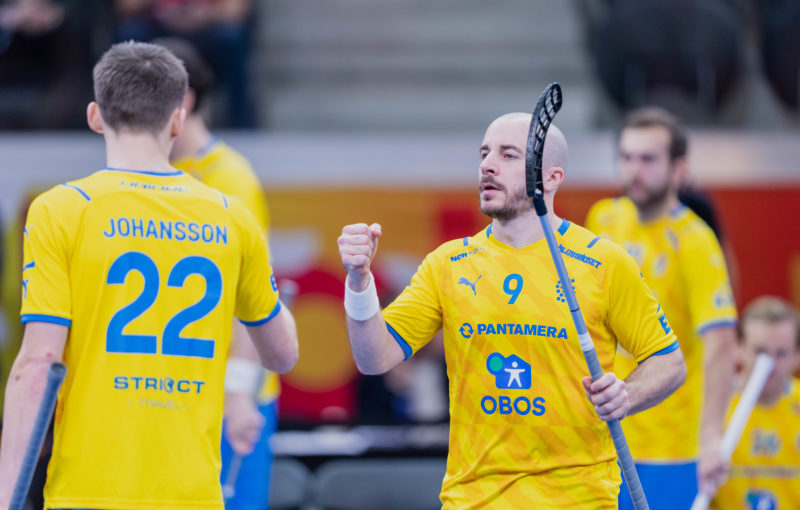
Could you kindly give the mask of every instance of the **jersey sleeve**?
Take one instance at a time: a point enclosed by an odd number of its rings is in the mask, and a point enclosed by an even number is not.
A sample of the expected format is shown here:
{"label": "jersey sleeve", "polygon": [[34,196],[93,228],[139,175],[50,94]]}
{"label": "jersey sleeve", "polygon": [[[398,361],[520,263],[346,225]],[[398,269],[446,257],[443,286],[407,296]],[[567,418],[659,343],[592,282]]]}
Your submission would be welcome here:
{"label": "jersey sleeve", "polygon": [[643,278],[635,261],[620,248],[615,245],[606,276],[606,284],[609,306],[607,317],[607,323],[621,345],[631,354],[638,363],[654,354],[669,352],[678,348],[677,338],[672,329],[663,310]]}
{"label": "jersey sleeve", "polygon": [[709,228],[699,227],[690,235],[683,238],[680,252],[685,270],[684,288],[691,316],[692,326],[697,335],[701,336],[708,331],[717,327],[736,325],[737,314],[724,257],[718,241]]}
{"label": "jersey sleeve", "polygon": [[410,283],[397,298],[394,302],[383,310],[383,315],[390,332],[398,342],[405,352],[405,359],[409,358],[431,340],[442,327],[442,309],[439,291],[440,287],[441,274],[437,256],[435,252],[428,255],[419,266]]}
{"label": "jersey sleeve", "polygon": [[[21,322],[45,322],[70,326],[72,319],[72,306],[69,264],[69,229],[64,226],[65,216],[69,216],[74,204],[66,203],[62,193],[51,191],[35,199],[29,209],[23,233],[22,300],[21,313]],[[68,207],[58,207],[64,205]]]}
{"label": "jersey sleeve", "polygon": [[280,304],[277,286],[273,272],[269,262],[267,243],[256,221],[242,203],[235,199],[231,199],[231,206],[232,212],[236,217],[241,237],[242,262],[237,289],[235,313],[241,322],[248,326],[256,326],[266,323],[280,311]]}

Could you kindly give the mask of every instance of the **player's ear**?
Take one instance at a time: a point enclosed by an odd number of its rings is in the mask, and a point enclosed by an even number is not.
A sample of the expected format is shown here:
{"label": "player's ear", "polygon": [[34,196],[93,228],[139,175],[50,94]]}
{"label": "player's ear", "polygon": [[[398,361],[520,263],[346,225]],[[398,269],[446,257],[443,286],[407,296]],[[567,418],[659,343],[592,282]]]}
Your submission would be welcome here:
{"label": "player's ear", "polygon": [[682,156],[675,159],[672,164],[673,168],[673,172],[671,177],[673,186],[676,189],[680,187],[686,180],[688,176],[688,161],[686,156]]}
{"label": "player's ear", "polygon": [[87,107],[87,123],[91,130],[99,134],[103,134],[104,132],[101,113],[100,112],[99,106],[96,102],[92,101]]}
{"label": "player's ear", "polygon": [[187,110],[185,108],[181,107],[174,110],[172,114],[169,121],[170,129],[170,138],[173,139],[178,137],[182,133],[186,117]]}
{"label": "player's ear", "polygon": [[192,88],[188,88],[183,100],[182,104],[182,108],[187,112],[191,112],[194,110],[196,103],[196,99],[197,97],[195,92]]}
{"label": "player's ear", "polygon": [[544,192],[555,192],[564,180],[564,171],[562,167],[555,166],[543,171],[543,182]]}

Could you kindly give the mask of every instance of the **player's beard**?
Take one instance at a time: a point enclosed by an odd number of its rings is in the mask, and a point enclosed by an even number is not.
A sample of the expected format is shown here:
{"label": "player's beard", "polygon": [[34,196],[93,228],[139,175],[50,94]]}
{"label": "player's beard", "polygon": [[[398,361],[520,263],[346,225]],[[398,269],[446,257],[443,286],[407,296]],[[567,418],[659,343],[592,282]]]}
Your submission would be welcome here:
{"label": "player's beard", "polygon": [[[532,203],[530,199],[527,195],[526,188],[522,186],[515,189],[510,193],[507,192],[507,188],[498,188],[505,193],[505,201],[499,205],[481,203],[480,211],[485,214],[502,222],[510,220],[527,211],[532,209]],[[479,201],[482,188],[479,185]]]}
{"label": "player's beard", "polygon": [[649,189],[645,189],[645,192],[638,195],[632,194],[632,182],[625,183],[625,193],[636,206],[638,210],[644,213],[651,213],[658,212],[663,206],[668,199],[671,189],[668,180],[658,187]]}

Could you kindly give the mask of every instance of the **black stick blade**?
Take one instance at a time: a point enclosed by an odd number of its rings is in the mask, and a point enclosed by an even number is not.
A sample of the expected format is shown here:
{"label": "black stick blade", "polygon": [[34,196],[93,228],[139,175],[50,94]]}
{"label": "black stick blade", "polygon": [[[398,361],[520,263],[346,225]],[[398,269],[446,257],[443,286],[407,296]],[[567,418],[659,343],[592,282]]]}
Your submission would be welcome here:
{"label": "black stick blade", "polygon": [[527,195],[532,199],[538,194],[543,194],[542,162],[545,139],[549,128],[554,117],[561,107],[563,98],[561,88],[557,82],[553,82],[544,89],[533,111],[526,148],[526,185]]}

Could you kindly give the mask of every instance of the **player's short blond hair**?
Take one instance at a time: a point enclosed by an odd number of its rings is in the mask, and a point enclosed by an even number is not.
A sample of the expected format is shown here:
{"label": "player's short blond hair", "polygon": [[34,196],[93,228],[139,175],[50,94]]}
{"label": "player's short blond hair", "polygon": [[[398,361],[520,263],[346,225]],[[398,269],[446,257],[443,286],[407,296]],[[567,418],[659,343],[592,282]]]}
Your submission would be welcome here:
{"label": "player's short blond hair", "polygon": [[116,131],[147,132],[157,134],[161,132],[173,111],[181,106],[188,84],[187,74],[181,61],[165,48],[152,44],[129,41],[113,45],[101,58],[95,66],[93,72],[95,101],[98,103],[104,123]]}
{"label": "player's short blond hair", "polygon": [[795,345],[800,349],[800,315],[796,309],[789,303],[783,299],[773,296],[761,296],[752,301],[744,310],[740,324],[740,338],[743,339],[743,334],[746,324],[755,321],[773,324],[788,321],[792,323],[794,327],[796,340]]}

